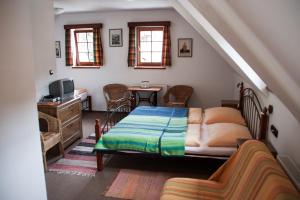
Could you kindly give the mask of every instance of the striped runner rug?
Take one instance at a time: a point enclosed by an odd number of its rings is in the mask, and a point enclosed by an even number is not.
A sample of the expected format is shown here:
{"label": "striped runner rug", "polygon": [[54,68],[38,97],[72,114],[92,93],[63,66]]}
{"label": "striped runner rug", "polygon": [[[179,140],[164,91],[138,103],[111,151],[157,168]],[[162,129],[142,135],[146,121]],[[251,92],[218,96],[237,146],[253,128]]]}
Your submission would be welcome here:
{"label": "striped runner rug", "polygon": [[170,178],[175,176],[174,174],[161,172],[157,172],[145,171],[125,169],[121,169],[117,176],[108,190],[105,194],[106,197],[111,197],[123,199],[140,200],[154,200],[160,198],[160,194],[166,180]]}
{"label": "striped runner rug", "polygon": [[[93,153],[93,149],[95,145],[95,133],[92,133],[91,135],[84,139],[77,145],[75,147],[65,154],[65,156],[54,163],[53,164],[49,164],[48,168],[50,172],[55,172],[61,174],[70,174],[74,175],[91,176],[91,177],[95,176],[97,168],[96,157],[94,151]],[[107,157],[104,157],[104,162],[106,158]]]}

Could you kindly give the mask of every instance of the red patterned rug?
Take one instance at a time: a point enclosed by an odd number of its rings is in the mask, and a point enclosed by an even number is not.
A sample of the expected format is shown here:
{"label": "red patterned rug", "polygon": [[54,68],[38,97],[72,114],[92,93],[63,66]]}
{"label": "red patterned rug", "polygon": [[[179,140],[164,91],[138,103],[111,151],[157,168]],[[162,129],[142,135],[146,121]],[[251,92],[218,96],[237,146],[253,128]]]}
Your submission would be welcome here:
{"label": "red patterned rug", "polygon": [[[83,140],[76,146],[71,150],[65,154],[65,157],[60,159],[54,163],[53,164],[49,164],[48,168],[50,172],[55,172],[61,174],[70,174],[86,176],[95,176],[97,168],[97,166],[95,152],[93,152],[94,147],[95,143],[95,134],[93,133],[85,139],[81,139]],[[105,161],[107,157],[104,157],[104,161]]]}

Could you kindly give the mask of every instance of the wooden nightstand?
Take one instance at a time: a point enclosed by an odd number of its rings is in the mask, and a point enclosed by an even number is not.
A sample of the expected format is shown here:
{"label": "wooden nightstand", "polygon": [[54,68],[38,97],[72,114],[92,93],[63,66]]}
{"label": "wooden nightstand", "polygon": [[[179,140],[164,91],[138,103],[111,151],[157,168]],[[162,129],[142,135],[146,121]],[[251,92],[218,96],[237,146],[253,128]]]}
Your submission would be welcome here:
{"label": "wooden nightstand", "polygon": [[239,103],[239,101],[237,100],[221,100],[221,105],[222,107],[226,107],[237,108]]}

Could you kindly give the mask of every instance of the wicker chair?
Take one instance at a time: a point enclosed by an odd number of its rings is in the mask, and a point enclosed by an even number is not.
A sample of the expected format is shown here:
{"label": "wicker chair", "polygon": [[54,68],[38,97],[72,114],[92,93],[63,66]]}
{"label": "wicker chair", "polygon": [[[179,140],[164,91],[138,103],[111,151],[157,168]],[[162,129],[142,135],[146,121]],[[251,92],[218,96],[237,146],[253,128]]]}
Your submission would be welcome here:
{"label": "wicker chair", "polygon": [[47,170],[47,164],[46,155],[47,151],[51,149],[53,147],[58,144],[59,146],[59,151],[62,156],[64,156],[64,150],[62,142],[62,136],[60,128],[60,121],[56,118],[44,113],[40,112],[39,113],[39,121],[40,129],[41,133],[40,134],[42,147],[44,166],[46,172]]}
{"label": "wicker chair", "polygon": [[124,104],[128,105],[129,108],[130,106],[130,96],[131,96],[127,86],[122,84],[108,84],[103,87],[103,91],[107,105],[107,110],[110,111],[111,111],[119,106]]}
{"label": "wicker chair", "polygon": [[189,86],[183,85],[177,85],[168,89],[166,93],[163,97],[164,102],[165,106],[174,107],[187,107],[189,99],[193,93],[193,88]]}

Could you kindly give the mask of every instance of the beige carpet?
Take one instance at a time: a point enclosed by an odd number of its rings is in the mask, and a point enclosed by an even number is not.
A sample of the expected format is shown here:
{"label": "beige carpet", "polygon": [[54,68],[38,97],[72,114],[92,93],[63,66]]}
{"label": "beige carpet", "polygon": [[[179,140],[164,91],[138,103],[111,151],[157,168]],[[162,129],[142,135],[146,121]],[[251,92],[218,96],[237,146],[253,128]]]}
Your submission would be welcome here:
{"label": "beige carpet", "polygon": [[111,197],[123,199],[140,200],[154,200],[159,199],[161,191],[166,180],[173,176],[172,174],[160,172],[154,172],[135,170],[121,169],[114,181],[108,190],[105,194],[106,197]]}

